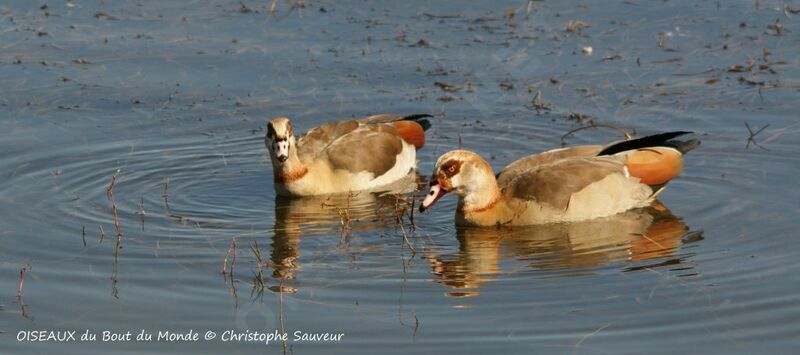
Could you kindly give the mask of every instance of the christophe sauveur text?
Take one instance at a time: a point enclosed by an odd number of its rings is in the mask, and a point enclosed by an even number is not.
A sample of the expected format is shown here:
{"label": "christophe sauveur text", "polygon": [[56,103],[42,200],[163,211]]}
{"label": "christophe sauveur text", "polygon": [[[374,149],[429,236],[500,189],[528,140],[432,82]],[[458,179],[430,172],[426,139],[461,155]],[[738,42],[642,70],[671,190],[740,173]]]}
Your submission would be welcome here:
{"label": "christophe sauveur text", "polygon": [[344,337],[345,333],[315,332],[309,332],[298,330],[291,332],[247,330],[243,331],[229,330],[222,331],[219,335],[213,331],[206,331],[202,334],[194,329],[181,332],[162,330],[153,332],[142,330],[138,332],[124,331],[120,332],[108,331],[97,331],[85,330],[81,332],[74,330],[61,330],[57,331],[45,330],[24,330],[17,333],[16,339],[20,342],[145,342],[151,341],[166,342],[193,342],[200,341],[245,342],[260,342],[268,345],[274,342],[340,342]]}

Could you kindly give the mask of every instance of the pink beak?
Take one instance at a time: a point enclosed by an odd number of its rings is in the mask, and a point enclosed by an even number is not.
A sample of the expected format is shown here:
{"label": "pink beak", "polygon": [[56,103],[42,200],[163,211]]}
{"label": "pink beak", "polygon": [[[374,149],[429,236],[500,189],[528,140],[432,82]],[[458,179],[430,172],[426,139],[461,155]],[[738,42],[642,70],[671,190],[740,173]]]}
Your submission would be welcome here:
{"label": "pink beak", "polygon": [[419,208],[419,212],[423,212],[434,204],[443,196],[447,193],[441,186],[437,181],[436,183],[432,184],[428,193],[425,198],[422,202]]}

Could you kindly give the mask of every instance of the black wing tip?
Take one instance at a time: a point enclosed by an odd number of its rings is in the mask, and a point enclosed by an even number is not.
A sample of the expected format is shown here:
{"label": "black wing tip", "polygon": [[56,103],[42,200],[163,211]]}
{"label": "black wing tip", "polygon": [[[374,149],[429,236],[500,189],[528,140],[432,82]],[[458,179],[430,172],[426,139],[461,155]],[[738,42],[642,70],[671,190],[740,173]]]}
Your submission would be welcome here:
{"label": "black wing tip", "polygon": [[665,143],[665,145],[676,149],[682,153],[680,154],[685,154],[701,145],[701,141],[698,139],[690,139],[692,140],[685,141],[675,140],[671,140]]}
{"label": "black wing tip", "polygon": [[411,115],[402,116],[402,120],[413,121],[421,125],[424,131],[426,131],[432,127],[432,123],[427,118],[431,118],[435,116],[428,114],[413,114]]}
{"label": "black wing tip", "polygon": [[640,140],[638,139],[644,140],[648,140],[665,142],[674,138],[685,135],[695,133],[691,131],[673,131],[671,132],[667,132],[648,136],[637,139],[631,140],[633,141]]}
{"label": "black wing tip", "polygon": [[[680,141],[669,141],[675,138],[683,135],[695,133],[690,131],[673,131],[644,137],[626,141],[620,142],[604,148],[598,155],[612,155],[617,153],[635,149],[658,146],[665,146],[674,147],[680,151],[681,149],[670,144],[670,142],[682,142]],[[691,140],[686,142],[687,143],[695,141],[698,143],[688,148],[687,152],[699,145],[699,140]]]}

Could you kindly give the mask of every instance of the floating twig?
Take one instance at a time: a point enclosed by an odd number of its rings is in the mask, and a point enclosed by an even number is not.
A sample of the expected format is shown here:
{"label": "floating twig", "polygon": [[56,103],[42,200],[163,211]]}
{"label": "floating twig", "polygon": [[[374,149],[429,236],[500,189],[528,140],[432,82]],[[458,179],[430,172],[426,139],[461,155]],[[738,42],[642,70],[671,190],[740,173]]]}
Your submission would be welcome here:
{"label": "floating twig", "polygon": [[414,221],[414,216],[416,200],[416,189],[412,194],[412,199],[410,208],[409,221],[412,231],[416,230],[415,222]]}
{"label": "floating twig", "polygon": [[342,226],[342,237],[340,242],[345,242],[350,235],[351,230],[350,221],[351,223],[350,211],[351,199],[356,195],[351,191],[347,194],[346,205],[345,209],[339,208],[336,210],[340,218],[340,222]]}
{"label": "floating twig", "polygon": [[254,294],[263,301],[263,296],[266,285],[263,275],[263,270],[259,269],[257,273],[254,272],[254,277],[253,284],[251,290],[251,298],[253,298]]}
{"label": "floating twig", "polygon": [[238,309],[239,303],[239,299],[235,283],[232,277],[231,276],[229,287],[227,287],[229,282],[225,282],[226,286],[229,290],[234,299],[234,309]]}
{"label": "floating twig", "polygon": [[121,169],[117,169],[113,176],[109,185],[106,192],[108,197],[112,204],[112,214],[114,219],[114,223],[118,239],[122,237],[122,234],[118,215],[117,208],[113,194],[113,189],[117,180],[117,176],[121,173]]}
{"label": "floating twig", "polygon": [[[284,278],[282,274],[280,280],[279,303],[280,309],[279,318],[280,322],[281,334],[285,334],[284,319],[284,304],[283,300],[284,286],[283,288]],[[281,336],[282,346],[282,350],[284,355],[286,354],[286,338]]]}
{"label": "floating twig", "polygon": [[395,211],[396,221],[400,228],[403,236],[404,243],[408,246],[412,253],[416,252],[414,248],[411,244],[408,238],[403,224],[402,217],[405,213],[405,208],[401,211],[399,210],[400,194],[397,194],[396,197]]}
{"label": "floating twig", "polygon": [[141,226],[143,232],[144,230],[144,225],[145,211],[143,205],[144,204],[143,197],[141,197],[140,201],[139,212],[141,220]]}
{"label": "floating twig", "polygon": [[621,128],[608,124],[601,124],[593,123],[586,126],[579,127],[575,129],[571,130],[566,133],[562,135],[560,139],[562,147],[566,145],[565,138],[579,131],[590,128],[607,128],[616,130],[624,135],[626,140],[630,140],[632,137],[627,131]]}
{"label": "floating twig", "polygon": [[28,319],[27,306],[24,301],[23,296],[23,287],[25,278],[27,273],[31,268],[30,261],[21,268],[20,273],[18,288],[16,297],[18,302],[20,306],[20,313],[24,318]]}
{"label": "floating twig", "polygon": [[251,242],[250,247],[251,251],[256,258],[257,260],[257,266],[259,269],[263,269],[267,267],[267,263],[264,262],[263,255],[256,241],[252,241],[254,242]]}
{"label": "floating twig", "polygon": [[85,237],[86,235],[85,230],[85,226],[86,225],[82,226],[82,239],[84,247],[88,246],[87,245]]}
{"label": "floating twig", "polygon": [[31,269],[31,265],[29,261],[20,269],[20,273],[17,293],[16,298],[22,303],[23,292],[23,288],[25,279],[27,272]]}
{"label": "floating twig", "polygon": [[269,15],[273,15],[277,8],[277,6],[278,0],[272,0],[269,10]]}
{"label": "floating twig", "polygon": [[749,136],[747,139],[746,149],[749,149],[750,144],[752,143],[753,145],[758,147],[764,150],[768,151],[768,149],[762,146],[756,142],[755,137],[765,129],[771,125],[767,124],[758,129],[759,130],[753,131],[753,130],[745,120],[745,125],[749,132]]}
{"label": "floating twig", "polygon": [[231,269],[230,273],[232,277],[234,272],[236,259],[237,253],[237,246],[236,239],[234,238],[232,238],[231,243],[231,245],[233,249],[233,255],[231,263]]}
{"label": "floating twig", "polygon": [[121,171],[121,169],[117,169],[115,173],[112,176],[112,178],[109,185],[106,190],[107,196],[110,200],[113,196],[113,188],[115,185],[117,176]]}
{"label": "floating twig", "polygon": [[[113,189],[117,180],[117,176],[121,173],[121,169],[117,169],[113,175],[110,183],[106,191],[108,197],[112,205],[112,213],[114,220],[114,224],[116,231],[116,242],[114,252],[114,261],[111,278],[112,282],[112,289],[111,293],[113,297],[118,298],[117,279],[119,264],[119,256],[121,248],[121,240],[123,236],[121,229],[117,208],[113,193]],[[101,233],[102,231],[102,225],[101,227]],[[104,234],[100,236],[102,238]]]}
{"label": "floating twig", "polygon": [[403,235],[403,238],[404,242],[409,248],[412,252],[412,253],[416,253],[416,251],[415,249],[410,242],[408,238],[407,234],[403,225],[402,221],[400,221],[399,226],[400,224],[401,231]]}
{"label": "floating twig", "polygon": [[170,211],[168,201],[168,194],[169,180],[170,180],[169,176],[167,176],[164,185],[164,190],[162,195],[164,202],[165,210],[168,216],[169,214],[170,216]]}
{"label": "floating twig", "polygon": [[251,290],[251,299],[255,293],[259,298],[263,298],[264,290],[266,287],[266,283],[263,276],[263,270],[269,266],[269,263],[265,262],[263,258],[263,255],[256,241],[252,241],[250,244],[250,249],[257,261],[257,267],[258,273],[254,272],[254,277],[253,284]]}
{"label": "floating twig", "polygon": [[592,332],[584,336],[574,345],[574,349],[577,351],[578,348],[580,348],[582,343],[590,337],[597,334],[598,333],[603,330],[612,325],[612,323],[609,323],[604,325]]}
{"label": "floating twig", "polygon": [[540,89],[537,89],[536,93],[531,103],[532,103],[532,108],[536,110],[537,114],[540,114],[542,110],[543,111],[550,111],[552,110],[552,106],[551,104],[544,101],[543,98],[542,94]]}
{"label": "floating twig", "polygon": [[228,274],[227,270],[228,258],[232,255],[230,274],[232,276],[234,271],[237,252],[237,244],[235,238],[232,238],[229,248],[226,253],[225,257],[223,261],[222,271],[221,272],[223,275]]}
{"label": "floating twig", "polygon": [[118,299],[118,292],[117,285],[118,279],[117,277],[119,269],[119,257],[121,249],[121,240],[122,236],[118,234],[116,238],[115,250],[114,255],[114,261],[111,278],[112,282],[112,290],[111,292],[112,296]]}
{"label": "floating twig", "polygon": [[227,269],[228,259],[230,255],[231,251],[231,247],[229,245],[229,248],[226,253],[224,258],[223,261],[222,267],[221,274],[226,275],[227,273]]}

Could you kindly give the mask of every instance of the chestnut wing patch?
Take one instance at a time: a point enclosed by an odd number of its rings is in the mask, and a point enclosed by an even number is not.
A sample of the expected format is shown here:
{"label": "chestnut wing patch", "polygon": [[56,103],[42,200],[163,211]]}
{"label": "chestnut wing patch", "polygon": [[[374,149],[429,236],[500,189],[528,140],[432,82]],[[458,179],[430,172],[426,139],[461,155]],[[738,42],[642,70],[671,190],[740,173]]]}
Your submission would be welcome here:
{"label": "chestnut wing patch", "polygon": [[542,165],[525,172],[518,173],[516,177],[505,186],[500,185],[506,189],[505,193],[512,197],[527,200],[532,200],[549,205],[560,210],[567,210],[571,196],[582,190],[591,184],[601,180],[611,174],[622,173],[624,165],[620,158],[606,157],[594,157],[592,158],[576,158],[566,159],[549,164]]}
{"label": "chestnut wing patch", "polygon": [[631,176],[639,177],[642,183],[652,186],[656,186],[667,183],[671,179],[678,175],[682,170],[682,153],[672,148],[654,147],[632,151],[627,154],[628,158],[626,165],[629,171]]}
{"label": "chestnut wing patch", "polygon": [[369,129],[359,129],[341,137],[332,143],[327,150],[327,157],[333,169],[343,169],[354,173],[365,172],[372,173],[374,177],[381,176],[391,169],[395,164],[397,156],[403,149],[401,138],[389,132]]}

